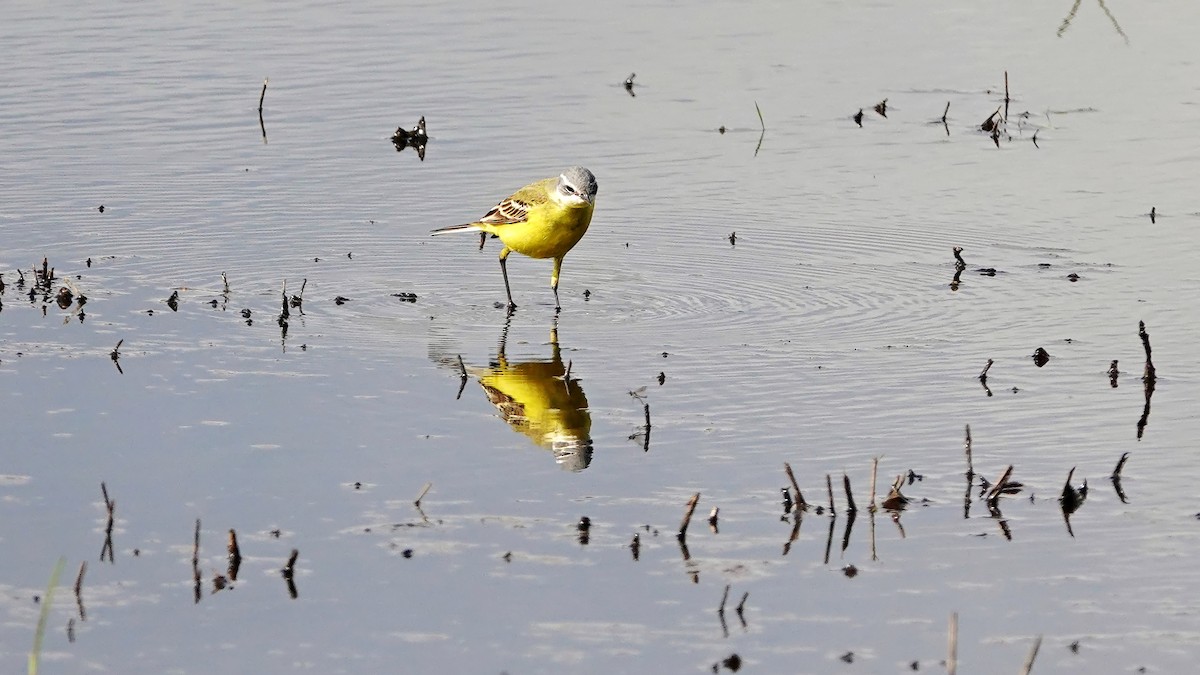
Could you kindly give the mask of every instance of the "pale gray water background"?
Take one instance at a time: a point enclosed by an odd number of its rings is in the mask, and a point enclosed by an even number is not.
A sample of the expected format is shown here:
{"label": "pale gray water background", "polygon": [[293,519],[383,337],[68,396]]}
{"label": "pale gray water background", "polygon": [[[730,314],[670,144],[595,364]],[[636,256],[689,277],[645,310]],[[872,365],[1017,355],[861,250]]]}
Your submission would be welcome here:
{"label": "pale gray water background", "polygon": [[[948,614],[960,612],[960,672],[1016,672],[1036,635],[1046,636],[1033,672],[1190,672],[1200,649],[1197,368],[1200,68],[1195,2],[1107,3],[1128,44],[1097,2],[1084,1],[1059,37],[1072,3],[807,3],[450,4],[74,6],[6,3],[0,16],[0,272],[8,286],[0,300],[0,662],[7,673],[24,667],[46,581],[59,555],[69,560],[48,624],[41,672],[702,672],[736,652],[746,673],[943,671]],[[514,188],[578,162],[593,169],[601,186],[592,230],[564,264],[559,344],[590,404],[593,460],[575,473],[502,421],[473,380],[458,401],[457,354],[474,370],[493,360],[505,323],[496,242],[427,237],[427,230],[476,218]],[[842,512],[824,563],[829,517],[809,512],[792,547],[777,498],[790,460],[810,501],[824,502],[824,475],[849,473],[862,508],[877,455],[881,494],[896,473],[917,471],[903,533],[881,512],[872,561],[869,515],[861,511],[844,553]],[[512,257],[510,271],[520,308],[507,330],[511,362],[550,359],[549,263]],[[1009,463],[1027,490],[1002,502],[1012,541],[978,501],[963,519],[963,425],[973,425],[976,469],[992,480]],[[44,257],[89,298],[83,320],[14,286]],[[1135,432],[1144,407],[1137,321],[1146,320],[1160,377],[1143,440]],[[228,528],[237,528],[246,560],[234,589],[210,594]],[[1093,489],[1067,531],[1055,498],[1070,467]],[[1000,149],[976,127],[1002,100],[1006,69],[1014,101]],[[425,115],[432,138],[425,161],[387,140]],[[283,279],[293,293],[306,278],[304,316],[292,315],[285,341],[276,322]],[[105,527],[100,481],[116,501],[115,564],[98,561]],[[673,534],[691,493],[703,493],[684,562]],[[191,538],[200,517],[204,597],[192,603]],[[641,450],[642,404],[627,393],[643,386],[654,417],[649,453]],[[294,601],[277,572],[293,547],[300,551]],[[1125,451],[1124,505],[1106,478]],[[263,76],[269,77],[263,144],[256,109]],[[83,622],[70,589],[84,559]],[[952,292],[954,245],[971,265]],[[730,583],[727,638],[715,610]],[[1115,390],[1104,373],[1114,357],[1124,372]],[[594,524],[583,546],[574,525],[585,514]],[[1028,357],[1040,345],[1053,359],[1039,370]],[[990,357],[989,398],[975,376]],[[424,520],[411,503],[428,480]],[[744,628],[731,608],[748,592]],[[702,519],[719,505],[719,535]],[[120,339],[122,375],[107,356]],[[936,120],[949,100],[949,136]],[[635,99],[619,85],[636,71]],[[641,531],[640,561],[626,546]],[[759,146],[758,102],[768,129]],[[178,313],[163,301],[178,288]],[[870,112],[887,97],[888,118]]]}

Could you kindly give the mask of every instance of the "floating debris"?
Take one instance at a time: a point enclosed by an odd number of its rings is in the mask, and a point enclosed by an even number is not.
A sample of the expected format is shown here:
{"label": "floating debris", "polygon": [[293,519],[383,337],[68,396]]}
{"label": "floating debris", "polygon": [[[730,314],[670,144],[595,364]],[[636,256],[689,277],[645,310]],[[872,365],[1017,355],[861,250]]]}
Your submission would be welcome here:
{"label": "floating debris", "polygon": [[424,160],[428,138],[425,118],[422,116],[416,126],[411,130],[406,130],[402,127],[398,127],[391,139],[398,153],[406,148],[411,147],[417,151],[420,161]]}
{"label": "floating debris", "polygon": [[1032,355],[1032,358],[1036,366],[1040,368],[1047,364],[1050,359],[1049,353],[1044,348],[1038,347]]}

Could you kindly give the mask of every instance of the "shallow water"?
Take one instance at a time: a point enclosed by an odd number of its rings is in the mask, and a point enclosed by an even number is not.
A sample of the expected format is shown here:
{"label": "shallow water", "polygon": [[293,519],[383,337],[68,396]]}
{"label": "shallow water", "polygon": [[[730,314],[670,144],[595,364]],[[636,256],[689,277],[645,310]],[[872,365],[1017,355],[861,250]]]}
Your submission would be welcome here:
{"label": "shallow water", "polygon": [[[1014,672],[1038,635],[1044,635],[1035,671],[1186,672],[1200,643],[1194,478],[1200,371],[1191,352],[1200,309],[1193,192],[1200,158],[1188,143],[1198,103],[1192,3],[1122,6],[1082,1],[1063,29],[1071,4],[821,6],[626,4],[591,13],[445,4],[215,8],[89,7],[64,16],[33,3],[7,6],[0,39],[19,64],[0,73],[0,384],[4,449],[0,454],[0,662],[18,669],[32,643],[41,594],[59,555],[68,563],[48,620],[42,672],[382,671],[579,672],[706,671],[736,652],[747,671],[941,671],[949,613],[959,612],[959,662],[964,672]],[[563,265],[561,316],[554,318],[548,262],[509,258],[517,313],[506,319],[495,242],[427,236],[429,229],[474,219],[517,186],[576,162],[593,169],[601,185],[593,227]],[[574,413],[541,425],[540,438],[591,438],[591,452],[559,453],[504,417],[483,388],[570,402]],[[963,429],[972,425],[974,469],[992,481],[1009,464],[1025,488],[991,517],[974,481],[967,505]],[[867,512],[872,459],[881,456],[877,492],[910,469],[924,478],[903,488],[914,501],[898,519]],[[809,501],[824,504],[826,474],[835,484],[836,519],[810,508],[797,531],[778,503],[788,461]],[[29,290],[42,257],[89,302],[63,310]],[[1159,374],[1147,418],[1143,389],[1138,321],[1146,321]],[[233,589],[211,592],[233,527],[245,558]],[[431,135],[424,161],[387,139],[424,115]],[[1002,103],[1006,69],[1013,101],[999,148],[976,127]],[[1067,524],[1056,499],[1070,468],[1091,492]],[[106,525],[100,482],[116,502],[112,563],[99,561]],[[685,502],[702,494],[684,553],[675,537]],[[195,519],[200,518],[202,594],[195,602],[191,559]],[[305,300],[280,330],[283,282]],[[841,474],[849,475],[859,510],[849,534]],[[278,571],[297,548],[294,600]],[[1124,452],[1123,504],[1107,477]],[[82,617],[71,586],[85,559]],[[954,245],[969,263],[954,287]],[[1114,358],[1123,371],[1114,389],[1105,373]],[[1052,359],[1039,369],[1029,357],[1041,346]],[[725,629],[716,611],[729,584]],[[262,127],[256,101],[267,75]],[[719,506],[719,534],[704,521]],[[985,390],[976,375],[993,358]],[[575,524],[592,520],[585,545]],[[636,71],[633,98],[620,83]]]}

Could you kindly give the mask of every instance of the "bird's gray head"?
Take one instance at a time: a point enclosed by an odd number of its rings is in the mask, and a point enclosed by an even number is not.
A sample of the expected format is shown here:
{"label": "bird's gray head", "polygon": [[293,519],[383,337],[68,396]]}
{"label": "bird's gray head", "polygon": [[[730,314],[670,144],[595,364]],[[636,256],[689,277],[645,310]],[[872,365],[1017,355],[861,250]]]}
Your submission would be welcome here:
{"label": "bird's gray head", "polygon": [[593,203],[598,189],[595,177],[588,169],[578,166],[572,166],[563,171],[558,180],[556,193],[563,202],[580,202]]}

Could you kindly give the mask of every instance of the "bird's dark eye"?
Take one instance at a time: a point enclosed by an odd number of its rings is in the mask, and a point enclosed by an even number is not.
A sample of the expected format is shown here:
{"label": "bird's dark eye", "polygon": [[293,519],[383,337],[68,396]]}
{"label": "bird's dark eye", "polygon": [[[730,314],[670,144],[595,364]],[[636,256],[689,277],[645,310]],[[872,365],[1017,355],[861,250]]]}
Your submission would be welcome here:
{"label": "bird's dark eye", "polygon": [[577,191],[574,188],[568,185],[564,185],[563,188],[568,194],[573,194]]}

